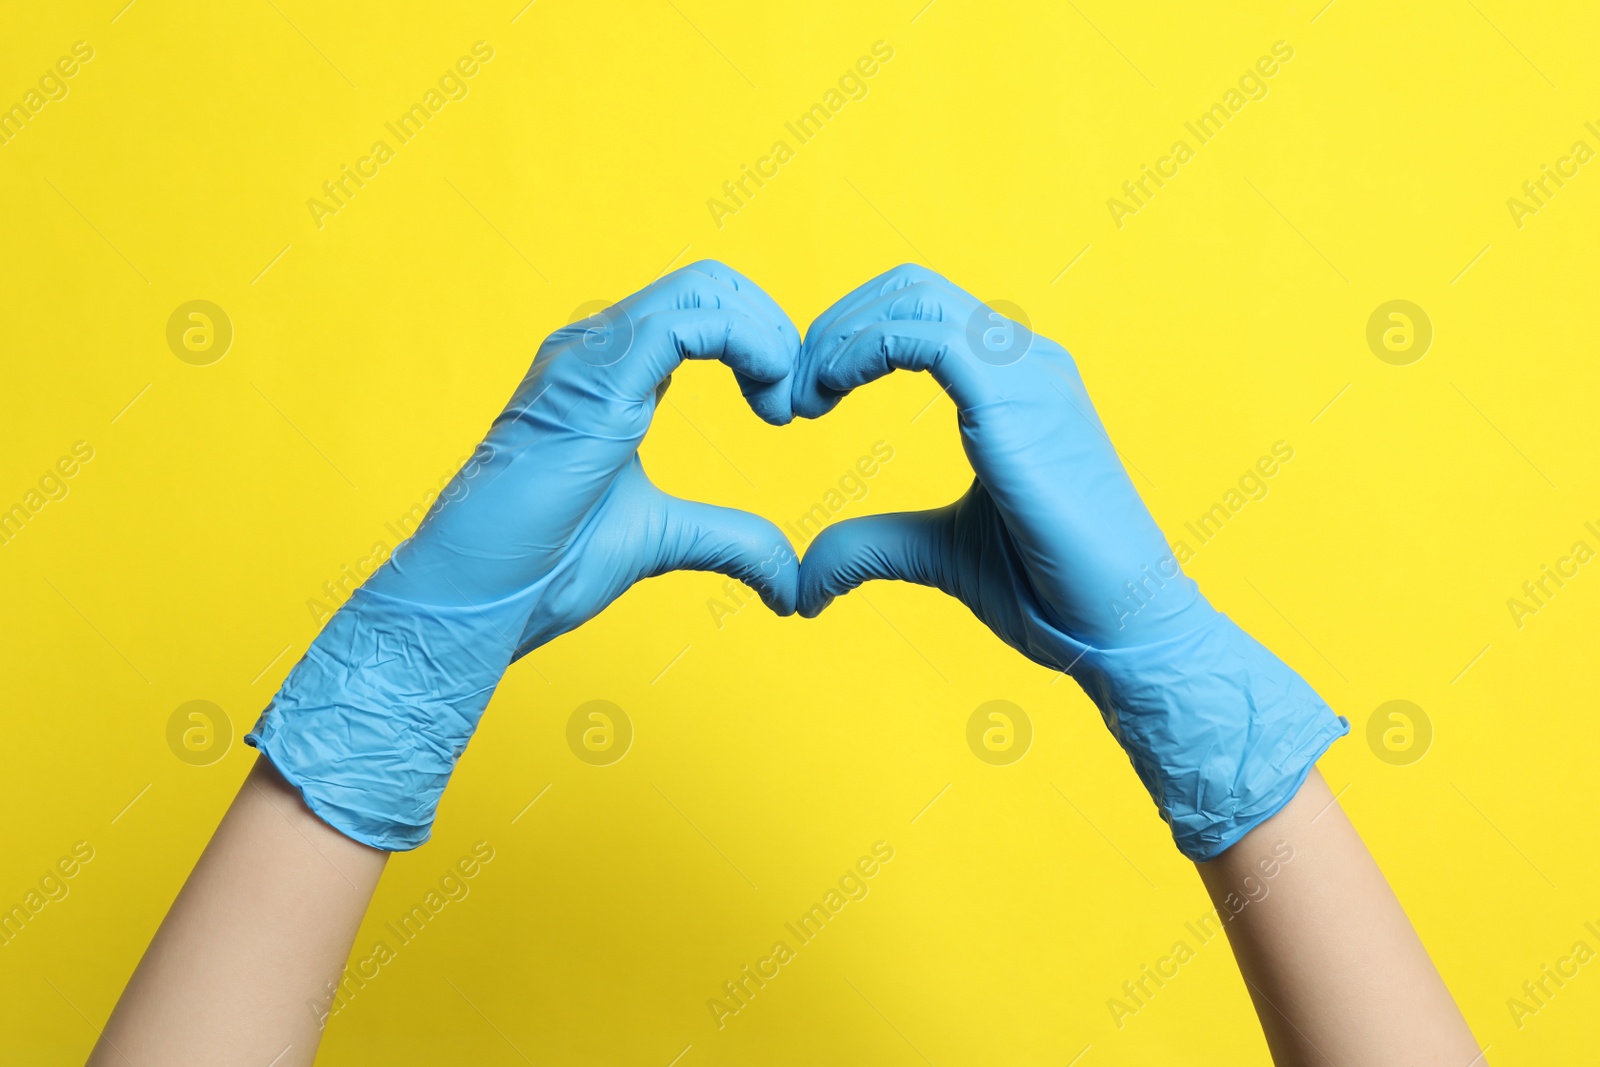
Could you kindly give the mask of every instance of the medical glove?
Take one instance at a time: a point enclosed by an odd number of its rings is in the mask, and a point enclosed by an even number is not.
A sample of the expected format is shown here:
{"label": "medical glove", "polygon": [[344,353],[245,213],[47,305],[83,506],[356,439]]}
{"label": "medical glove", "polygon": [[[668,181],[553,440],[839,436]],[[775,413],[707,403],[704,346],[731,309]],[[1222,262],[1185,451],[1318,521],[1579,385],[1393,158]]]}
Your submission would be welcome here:
{"label": "medical glove", "polygon": [[1070,674],[1090,696],[1146,786],[1184,854],[1197,861],[1212,859],[1291,800],[1320,754],[1349,728],[1295,672],[1209,604],[1182,569],[1131,482],[1068,353],[923,267],[902,266],[868,282],[821,315],[807,332],[794,378],[794,414],[818,418],[852,390],[897,369],[928,370],[955,402],[962,442],[977,477],[962,499],[939,510],[858,518],[832,525],[811,544],[800,567],[799,614],[814,618],[832,599],[868,580],[895,579],[930,585],[956,597],[1007,643],[1038,663]]}
{"label": "medical glove", "polygon": [[319,817],[357,841],[385,850],[407,850],[427,841],[441,794],[503,673],[515,659],[589,620],[636,581],[678,569],[713,570],[746,582],[779,615],[795,611],[798,559],[775,525],[748,513],[670,497],[651,484],[636,454],[658,403],[658,389],[683,359],[717,359],[730,366],[753,410],[770,424],[790,421],[791,372],[800,346],[798,332],[777,305],[746,278],[709,260],[676,271],[606,311],[552,333],[471,460],[454,476],[419,528],[327,623],[248,736]]}

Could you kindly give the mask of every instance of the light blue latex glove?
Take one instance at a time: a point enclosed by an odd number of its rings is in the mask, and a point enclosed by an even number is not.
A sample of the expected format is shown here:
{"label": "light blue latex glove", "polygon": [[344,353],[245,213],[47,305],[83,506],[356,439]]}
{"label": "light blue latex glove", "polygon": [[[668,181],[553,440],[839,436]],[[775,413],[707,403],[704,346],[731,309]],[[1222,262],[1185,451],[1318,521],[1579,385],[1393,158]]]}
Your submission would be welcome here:
{"label": "light blue latex glove", "polygon": [[769,423],[787,423],[798,332],[777,305],[746,278],[709,260],[676,271],[603,313],[554,332],[473,457],[451,481],[420,527],[330,620],[245,740],[265,754],[319,817],[357,841],[386,850],[406,850],[427,841],[439,798],[504,671],[514,659],[589,620],[638,580],[678,569],[713,570],[746,582],[779,615],[795,611],[798,559],[778,527],[749,513],[671,498],[650,484],[636,455],[669,374],[685,359],[718,359],[731,367],[754,410]]}
{"label": "light blue latex glove", "polygon": [[820,316],[807,332],[795,378],[794,414],[819,418],[850,391],[895,369],[928,370],[955,401],[962,441],[977,478],[964,497],[943,509],[853,519],[826,528],[807,550],[800,572],[799,612],[808,619],[864,580],[897,579],[932,586],[960,599],[1004,641],[1038,663],[1071,674],[1094,701],[1155,801],[1183,853],[1198,862],[1213,858],[1289,802],[1324,749],[1349,729],[1296,673],[1212,607],[1182,570],[1132,484],[1091,403],[1072,357],[1058,345],[995,313],[927,268],[902,266],[866,283]]}

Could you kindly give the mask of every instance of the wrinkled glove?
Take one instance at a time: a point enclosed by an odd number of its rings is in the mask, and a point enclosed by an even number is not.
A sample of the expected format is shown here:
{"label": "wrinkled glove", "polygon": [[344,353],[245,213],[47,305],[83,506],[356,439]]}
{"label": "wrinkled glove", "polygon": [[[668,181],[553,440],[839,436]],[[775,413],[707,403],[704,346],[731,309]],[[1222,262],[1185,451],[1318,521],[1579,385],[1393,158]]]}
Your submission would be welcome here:
{"label": "wrinkled glove", "polygon": [[868,282],[820,316],[807,333],[794,379],[794,414],[816,419],[850,391],[895,369],[928,370],[956,403],[962,441],[977,478],[962,499],[940,510],[856,518],[825,529],[808,549],[800,569],[799,612],[813,618],[836,597],[871,579],[898,579],[936,587],[962,601],[1005,642],[1040,664],[1071,674],[1095,702],[1170,827],[1181,851],[1195,861],[1211,860],[1290,801],[1325,748],[1349,729],[1296,673],[1210,605],[1182,570],[1124,470],[1069,354],[924,268],[905,265]]}
{"label": "wrinkled glove", "polygon": [[683,359],[719,359],[733,369],[746,398],[762,419],[778,425],[790,421],[791,376],[800,343],[797,331],[777,305],[750,281],[723,265],[707,261],[678,270],[603,313],[554,332],[472,458],[451,481],[414,535],[336,613],[286,680],[246,740],[263,752],[318,816],[353,839],[387,851],[413,848],[427,840],[442,791],[506,668],[518,657],[587,621],[638,580],[678,569],[711,570],[745,581],[781,616],[795,611],[798,562],[789,542],[772,523],[747,513],[669,497],[648,481],[637,454],[668,376]]}

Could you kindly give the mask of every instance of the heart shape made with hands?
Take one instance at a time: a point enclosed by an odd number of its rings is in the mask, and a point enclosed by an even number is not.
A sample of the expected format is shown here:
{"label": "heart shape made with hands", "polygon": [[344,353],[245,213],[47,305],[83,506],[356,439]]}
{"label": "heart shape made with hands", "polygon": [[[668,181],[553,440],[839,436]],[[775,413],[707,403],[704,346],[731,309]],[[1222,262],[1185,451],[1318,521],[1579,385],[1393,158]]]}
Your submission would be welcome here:
{"label": "heart shape made with hands", "polygon": [[[1129,479],[1068,353],[923,267],[900,266],[848,293],[814,321],[803,339],[775,301],[738,272],[709,260],[677,270],[592,318],[553,332],[480,446],[417,530],[331,619],[246,740],[261,749],[325,820],[372,847],[402,850],[426,841],[442,790],[510,662],[591,619],[638,580],[680,569],[715,571],[745,581],[776,613],[812,617],[865,580],[894,579],[929,585],[956,597],[1004,641],[1041,665],[1072,674],[1096,704],[1189,856],[1209,859],[1286,801],[1322,750],[1348,728],[1295,673],[1209,605],[1181,568]],[[852,391],[896,370],[928,371],[952,399],[975,481],[960,499],[941,509],[848,519],[824,528],[800,560],[778,526],[752,513],[669,496],[648,480],[637,455],[669,375],[686,359],[716,359],[730,367],[750,407],[769,424],[824,416]]]}
{"label": "heart shape made with hands", "polygon": [[[552,334],[508,410],[520,419],[559,412],[581,425],[587,411],[604,414],[591,430],[612,449],[615,495],[572,548],[600,570],[578,563],[570,571],[606,574],[597,611],[634,581],[675,569],[713,570],[746,582],[776,613],[816,617],[832,600],[868,580],[895,579],[932,586],[958,598],[1003,639],[1037,661],[1065,670],[1062,653],[1040,634],[1040,624],[1100,648],[1143,643],[1190,628],[1205,602],[1181,570],[1123,468],[1069,354],[926,268],[905,264],[870,280],[835,303],[801,336],[776,302],[749,279],[719,262],[703,261],[677,270],[639,293]],[[800,560],[778,526],[751,513],[669,497],[648,483],[635,452],[674,367],[684,359],[719,359],[730,367],[752,411],[771,425],[824,416],[852,391],[897,369],[928,371],[953,399],[975,480],[964,497],[942,509],[848,519],[823,529]],[[523,636],[522,652],[555,635],[543,626]],[[554,632],[564,632],[594,612],[567,613]],[[549,501],[579,487],[550,484]],[[570,400],[545,401],[553,389],[572,393]],[[589,449],[577,467],[592,472]]]}

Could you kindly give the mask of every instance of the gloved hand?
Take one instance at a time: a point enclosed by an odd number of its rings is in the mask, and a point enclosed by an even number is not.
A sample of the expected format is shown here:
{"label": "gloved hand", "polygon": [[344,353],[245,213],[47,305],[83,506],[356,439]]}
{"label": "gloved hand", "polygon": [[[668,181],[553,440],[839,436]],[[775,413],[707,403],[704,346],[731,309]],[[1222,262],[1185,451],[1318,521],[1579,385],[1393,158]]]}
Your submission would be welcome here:
{"label": "gloved hand", "polygon": [[790,378],[800,341],[794,325],[765,293],[730,268],[707,260],[676,271],[603,313],[554,332],[542,345],[530,370],[470,461],[456,474],[419,528],[330,620],[245,740],[263,752],[319,817],[357,841],[386,850],[411,849],[427,840],[440,794],[505,669],[516,658],[591,619],[636,581],[677,569],[713,570],[745,581],[781,616],[795,611],[798,562],[789,542],[774,524],[748,513],[672,498],[651,485],[636,454],[658,403],[658,390],[682,360],[712,358],[730,365],[754,410],[770,424],[790,421]]}
{"label": "gloved hand", "polygon": [[800,569],[799,612],[808,619],[864,580],[897,579],[933,586],[961,600],[1004,641],[1038,663],[1071,674],[1095,702],[1189,858],[1212,859],[1291,800],[1320,754],[1349,728],[1293,671],[1211,606],[1181,568],[1129,479],[1066,350],[1002,317],[928,269],[903,265],[865,284],[821,315],[807,332],[794,382],[793,412],[813,419],[827,412],[848,392],[895,369],[928,370],[956,403],[962,441],[977,478],[962,499],[940,510],[856,518],[827,527],[808,549]]}

